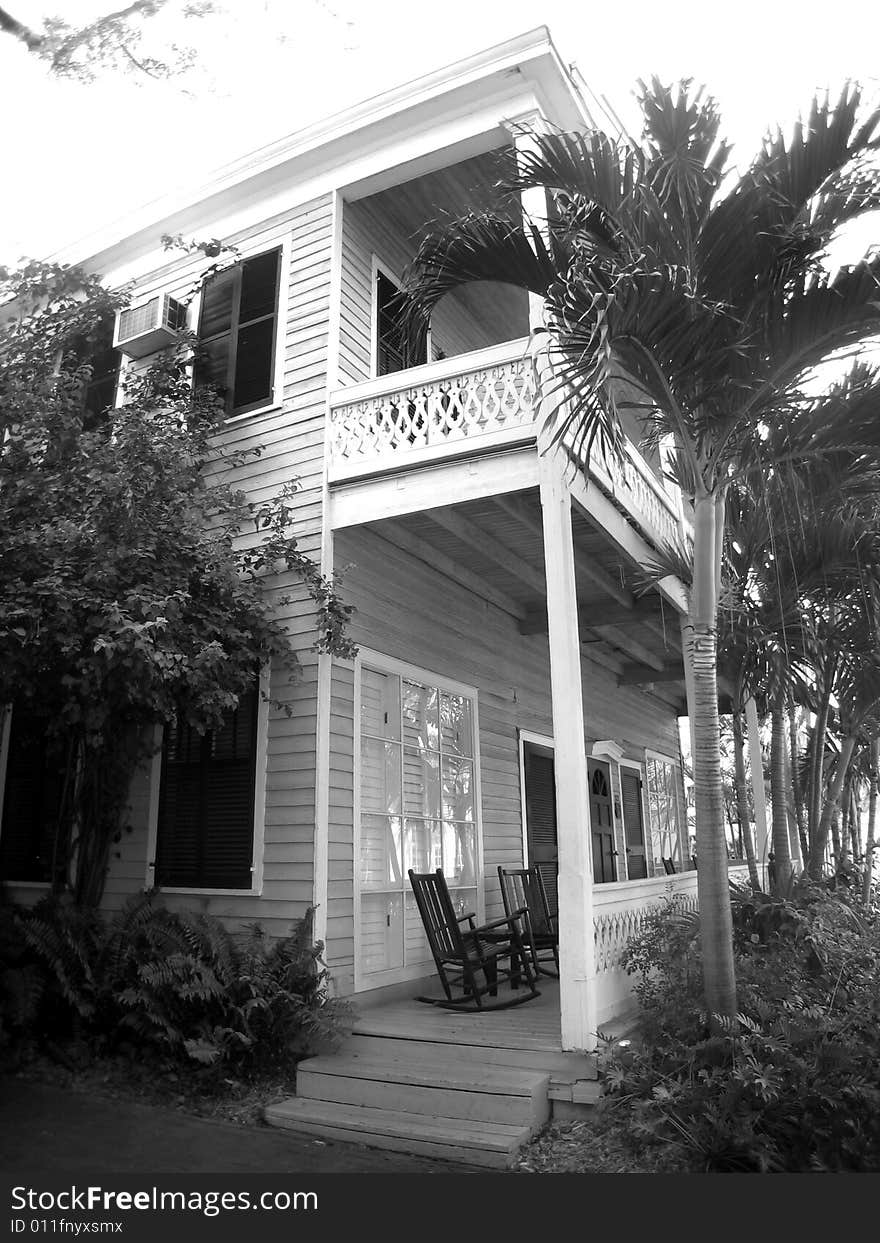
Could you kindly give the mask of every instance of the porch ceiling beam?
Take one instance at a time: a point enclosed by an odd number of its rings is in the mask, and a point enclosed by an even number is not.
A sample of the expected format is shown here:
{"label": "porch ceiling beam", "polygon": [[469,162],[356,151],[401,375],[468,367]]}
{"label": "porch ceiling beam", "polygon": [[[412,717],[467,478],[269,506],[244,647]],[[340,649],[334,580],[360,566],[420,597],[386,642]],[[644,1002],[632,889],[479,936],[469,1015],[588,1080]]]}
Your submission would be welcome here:
{"label": "porch ceiling beam", "polygon": [[583,655],[592,662],[606,669],[618,677],[623,669],[623,662],[608,651],[604,642],[600,640],[581,640],[580,646]]}
{"label": "porch ceiling beam", "polygon": [[593,625],[592,629],[610,644],[641,664],[654,670],[658,673],[662,673],[665,668],[664,660],[631,636],[622,634],[614,627],[602,625]]}
{"label": "porch ceiling beam", "polygon": [[500,567],[517,578],[539,597],[544,597],[546,590],[544,574],[526,562],[522,557],[472,521],[449,509],[440,509],[429,512],[430,519],[475,551],[492,560]]}
{"label": "porch ceiling beam", "polygon": [[[592,564],[583,553],[575,548],[575,564],[579,573],[600,588],[624,608],[631,608],[635,603],[635,597],[625,588],[620,585],[603,567]],[[541,519],[533,516],[519,499],[508,497],[495,497],[495,504],[505,513],[520,523],[533,534],[542,535]]]}
{"label": "porch ceiling beam", "polygon": [[371,532],[394,546],[424,562],[433,569],[483,599],[521,621],[528,615],[525,607],[506,594],[486,582],[483,578],[457,563],[423,538],[414,535],[399,525],[388,522],[370,526]]}
{"label": "porch ceiling beam", "polygon": [[[642,569],[654,559],[654,551],[617,510],[611,501],[593,484],[586,481],[579,472],[573,475],[569,464],[566,477],[573,501],[584,518],[613,542],[620,552],[637,568]],[[678,578],[671,574],[658,581],[657,589],[681,614],[687,611],[687,592]]]}
{"label": "porch ceiling beam", "polygon": [[664,682],[683,682],[685,677],[683,665],[679,664],[666,665],[659,669],[642,664],[625,665],[619,677],[619,684],[624,685],[633,685]]}
{"label": "porch ceiling beam", "polygon": [[327,517],[333,530],[429,511],[451,504],[481,499],[510,491],[519,491],[534,486],[537,481],[536,452],[533,445],[458,461],[446,461],[409,471],[379,473],[373,478],[331,484]]}
{"label": "porch ceiling beam", "polygon": [[[663,636],[663,622],[647,598],[636,598],[632,607],[608,602],[586,601],[580,600],[578,609],[579,623],[585,629],[604,625],[623,626],[640,626]],[[530,609],[520,628],[523,633],[538,633],[547,631],[546,609],[542,607]],[[676,636],[667,632],[667,637],[674,641]]]}

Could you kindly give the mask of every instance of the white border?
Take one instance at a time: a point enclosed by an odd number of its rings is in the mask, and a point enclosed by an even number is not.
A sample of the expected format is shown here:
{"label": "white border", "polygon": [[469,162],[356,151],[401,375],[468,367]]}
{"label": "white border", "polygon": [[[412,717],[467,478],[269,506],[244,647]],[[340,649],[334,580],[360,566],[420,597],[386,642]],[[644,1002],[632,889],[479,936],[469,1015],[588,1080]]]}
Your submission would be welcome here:
{"label": "white border", "polygon": [[[270,687],[270,669],[266,666],[260,671],[258,692],[254,789],[252,879],[251,888],[215,888],[159,886],[158,891],[164,894],[187,894],[211,896],[232,896],[236,897],[261,896],[263,883],[263,868],[265,833],[266,786],[268,759],[268,735],[269,705],[267,697]],[[145,889],[155,889],[155,865],[161,773],[161,726],[157,726],[159,748],[153,756],[149,776],[149,800]]]}
{"label": "white border", "polygon": [[[476,913],[479,924],[484,920],[485,904],[485,890],[478,692],[476,687],[457,682],[442,675],[361,646],[354,663],[353,792],[353,856],[352,863],[353,929],[353,992],[366,991],[389,984],[400,983],[421,978],[433,973],[434,967],[431,961],[415,965],[391,968],[381,974],[373,973],[365,984],[360,964],[359,951],[361,896],[359,879],[361,796],[361,678],[363,665],[410,679],[472,700],[473,710],[476,840]],[[407,892],[405,887],[402,891],[405,901]]]}

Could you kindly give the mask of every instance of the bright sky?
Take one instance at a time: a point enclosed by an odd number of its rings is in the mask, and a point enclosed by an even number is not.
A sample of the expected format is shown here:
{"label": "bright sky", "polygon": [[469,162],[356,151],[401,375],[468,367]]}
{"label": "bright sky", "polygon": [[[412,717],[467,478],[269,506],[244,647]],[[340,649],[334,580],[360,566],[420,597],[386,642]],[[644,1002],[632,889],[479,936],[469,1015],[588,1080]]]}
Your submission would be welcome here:
{"label": "bright sky", "polygon": [[[225,0],[226,15],[172,26],[156,18],[150,34],[198,45],[198,71],[169,83],[105,74],[92,84],[51,81],[43,65],[12,39],[0,36],[0,114],[3,118],[3,166],[6,184],[0,199],[0,264],[23,256],[44,257],[163,193],[315,119],[544,23],[548,26],[563,60],[575,63],[595,93],[606,96],[623,120],[636,127],[632,96],[636,79],[656,73],[667,81],[688,76],[705,83],[720,101],[727,132],[744,164],[771,122],[790,123],[818,88],[837,87],[849,76],[880,93],[880,1],[838,0],[832,5],[811,0],[629,0],[616,6],[580,0],[446,0],[433,7],[412,0]],[[116,7],[112,0],[3,0],[15,17],[35,25],[56,6],[71,24]],[[880,239],[876,225],[858,239],[859,249]]]}

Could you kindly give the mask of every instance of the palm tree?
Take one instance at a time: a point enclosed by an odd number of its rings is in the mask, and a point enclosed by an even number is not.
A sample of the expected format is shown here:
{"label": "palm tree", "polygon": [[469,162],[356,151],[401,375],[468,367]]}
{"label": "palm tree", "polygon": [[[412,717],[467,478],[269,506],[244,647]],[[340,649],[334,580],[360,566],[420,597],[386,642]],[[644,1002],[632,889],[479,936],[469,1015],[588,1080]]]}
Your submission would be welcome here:
{"label": "palm tree", "polygon": [[[781,133],[770,134],[745,173],[733,178],[716,105],[687,84],[668,89],[655,80],[640,89],[645,131],[640,142],[604,134],[533,134],[499,190],[498,210],[447,222],[424,238],[406,285],[413,322],[422,322],[445,292],[470,281],[491,280],[520,284],[543,297],[547,355],[554,369],[544,391],[565,397],[564,413],[557,414],[557,435],[567,428],[588,450],[597,440],[613,453],[623,439],[618,414],[628,404],[654,434],[675,436],[674,475],[693,508],[694,540],[686,651],[693,672],[698,879],[705,1001],[711,1014],[734,1015],[736,1006],[719,747],[716,632],[727,489],[743,464],[760,456],[764,431],[801,402],[804,376],[839,349],[856,346],[880,328],[880,257],[828,274],[822,266],[829,241],[844,223],[880,205],[880,190],[869,160],[877,150],[880,108],[860,122],[861,90],[848,84],[836,102],[817,100],[788,143]],[[512,210],[512,197],[539,187],[547,192],[547,218],[535,219]]]}

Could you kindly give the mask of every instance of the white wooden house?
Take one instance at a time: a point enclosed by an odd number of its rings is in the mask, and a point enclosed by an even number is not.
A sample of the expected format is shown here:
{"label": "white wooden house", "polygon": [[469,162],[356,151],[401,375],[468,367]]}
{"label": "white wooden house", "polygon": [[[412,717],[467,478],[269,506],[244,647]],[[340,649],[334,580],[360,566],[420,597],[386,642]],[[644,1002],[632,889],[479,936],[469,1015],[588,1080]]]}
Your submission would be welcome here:
{"label": "white wooden house", "polygon": [[[361,650],[352,663],[312,653],[316,622],[309,602],[295,592],[284,618],[304,671],[296,684],[270,673],[273,696],[293,705],[290,717],[255,699],[204,756],[194,787],[186,741],[173,735],[131,795],[134,828],[113,860],[104,902],[113,907],[137,889],[158,885],[169,904],[196,906],[237,924],[256,919],[280,935],[312,904],[336,991],[359,1000],[412,995],[432,967],[405,870],[442,866],[462,906],[490,919],[501,913],[497,866],[541,862],[559,898],[561,959],[556,1048],[590,1051],[598,1028],[629,1002],[618,953],[642,912],[672,888],[694,901],[695,876],[688,853],[678,727],[686,703],[680,628],[685,593],[674,579],[639,597],[640,569],[686,522],[680,501],[632,435],[623,464],[573,460],[563,447],[547,448],[529,353],[530,299],[510,286],[477,287],[440,303],[422,357],[404,356],[386,307],[427,221],[486,203],[499,152],[510,148],[524,120],[572,129],[591,125],[584,101],[543,27],[325,120],[238,161],[197,193],[169,200],[99,238],[87,263],[113,284],[135,281],[134,307],[184,295],[209,261],[162,251],[161,234],[222,238],[239,249],[241,262],[206,284],[189,309],[189,324],[210,344],[217,378],[228,384],[228,416],[217,437],[225,446],[263,445],[264,453],[239,480],[256,500],[299,478],[297,520],[304,550],[345,574],[343,594],[356,608],[350,633]],[[9,838],[15,779],[15,723],[6,726],[1,770],[7,793],[3,832]],[[134,324],[128,354],[148,352],[159,341]],[[5,877],[20,894],[39,883],[10,873]]]}

